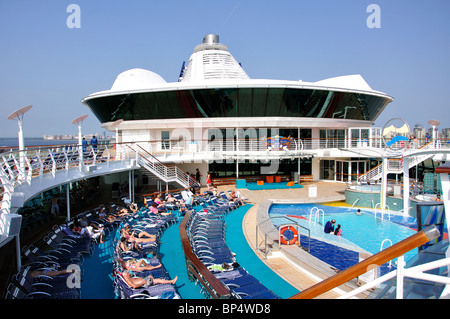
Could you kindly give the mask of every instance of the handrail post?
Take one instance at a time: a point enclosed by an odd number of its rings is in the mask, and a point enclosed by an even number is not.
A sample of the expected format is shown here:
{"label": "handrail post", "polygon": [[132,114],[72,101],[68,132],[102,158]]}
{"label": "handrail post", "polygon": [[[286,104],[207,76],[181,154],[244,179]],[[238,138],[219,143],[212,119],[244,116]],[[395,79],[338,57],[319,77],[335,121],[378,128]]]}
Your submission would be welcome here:
{"label": "handrail post", "polygon": [[399,255],[397,262],[397,279],[396,298],[399,299],[403,299],[404,277],[404,255],[400,256]]}
{"label": "handrail post", "polygon": [[264,250],[265,256],[265,260],[267,260],[267,253],[268,255],[267,250],[267,234],[265,234]]}

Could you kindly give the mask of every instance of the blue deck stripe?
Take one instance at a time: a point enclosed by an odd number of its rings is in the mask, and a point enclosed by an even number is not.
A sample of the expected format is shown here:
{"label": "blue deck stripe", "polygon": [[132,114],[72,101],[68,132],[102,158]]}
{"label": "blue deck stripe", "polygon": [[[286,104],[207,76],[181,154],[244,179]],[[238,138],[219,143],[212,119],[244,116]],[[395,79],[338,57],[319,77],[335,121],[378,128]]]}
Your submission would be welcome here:
{"label": "blue deck stripe", "polygon": [[226,239],[227,245],[236,255],[237,262],[265,286],[279,296],[284,299],[288,298],[300,291],[288,283],[266,265],[256,254],[252,248],[248,244],[242,229],[243,218],[252,205],[248,204],[233,211],[225,217],[226,225],[227,223]]}

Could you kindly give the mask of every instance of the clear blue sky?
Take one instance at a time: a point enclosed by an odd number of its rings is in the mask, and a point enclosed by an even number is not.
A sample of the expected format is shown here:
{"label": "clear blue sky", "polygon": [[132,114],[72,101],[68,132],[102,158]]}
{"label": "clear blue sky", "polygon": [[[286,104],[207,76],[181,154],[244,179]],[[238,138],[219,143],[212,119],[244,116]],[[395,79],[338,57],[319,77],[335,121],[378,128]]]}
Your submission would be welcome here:
{"label": "clear blue sky", "polygon": [[[381,127],[391,118],[402,117],[412,126],[419,122],[427,128],[429,119],[441,120],[441,128],[450,127],[450,111],[447,94],[450,89],[450,0],[418,0],[307,0],[282,0],[278,1],[252,0],[213,1],[209,0],[167,0],[163,1],[135,0],[1,0],[0,5],[0,137],[17,137],[17,122],[5,119],[10,113],[23,106],[32,104],[33,108],[24,116],[24,133],[26,137],[40,137],[44,134],[77,134],[77,127],[70,122],[80,115],[89,114],[83,125],[83,134],[102,132],[99,121],[80,100],[91,93],[109,89],[119,73],[135,67],[147,69],[159,74],[169,82],[176,81],[183,61],[188,59],[195,45],[200,44],[205,33],[219,33],[221,42],[228,45],[232,54],[242,65],[251,78],[259,78],[314,81],[341,75],[361,74],[372,88],[387,93],[395,98],[375,124]],[[72,2],[81,7],[81,29],[68,29],[66,21],[70,14],[65,11]],[[381,29],[367,28],[367,5],[378,4],[381,10]]]}

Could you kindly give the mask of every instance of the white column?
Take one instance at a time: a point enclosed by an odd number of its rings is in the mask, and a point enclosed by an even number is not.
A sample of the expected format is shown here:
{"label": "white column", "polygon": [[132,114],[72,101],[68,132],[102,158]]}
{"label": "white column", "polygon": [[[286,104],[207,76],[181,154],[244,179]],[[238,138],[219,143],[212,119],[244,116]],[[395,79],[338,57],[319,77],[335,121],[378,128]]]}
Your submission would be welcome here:
{"label": "white column", "polygon": [[351,161],[347,162],[349,163],[348,168],[348,182],[351,183],[352,166],[352,162]]}
{"label": "white column", "polygon": [[82,122],[78,123],[78,136],[79,154],[79,165],[80,171],[81,171],[83,164],[83,155],[82,140],[82,136],[81,123]]}
{"label": "white column", "polygon": [[24,179],[25,181],[25,151],[23,131],[23,125],[22,118],[18,118],[18,122],[19,130],[18,134],[19,150],[19,180],[23,181]]}
{"label": "white column", "polygon": [[[115,140],[115,155],[116,159],[122,159],[122,153],[120,149],[119,151],[119,132],[118,125],[116,125]],[[150,138],[149,140],[151,140]],[[121,148],[121,145],[120,146]]]}
{"label": "white column", "polygon": [[236,179],[240,178],[239,177],[239,157],[237,156],[239,149],[239,129],[237,128],[235,129],[236,139],[236,171]]}
{"label": "white column", "polygon": [[409,175],[409,157],[404,157],[403,160],[403,202],[404,216],[408,216],[409,214],[410,199],[409,194],[409,186],[410,182]]}
{"label": "white column", "polygon": [[387,165],[388,159],[384,157],[383,156],[382,163],[382,180],[381,195],[381,199],[380,203],[381,205],[381,209],[384,210],[386,205],[386,201],[387,181]]}
{"label": "white column", "polygon": [[[443,194],[442,199],[444,203],[445,217],[446,224],[448,230],[450,223],[450,185],[449,174],[447,173],[440,173],[440,176]],[[447,297],[448,299],[450,296],[450,285],[446,285],[441,295],[441,298]],[[450,247],[448,247],[446,253],[446,258],[449,259],[450,257]],[[450,265],[448,265],[448,271],[450,271]]]}
{"label": "white column", "polygon": [[131,202],[132,200],[132,181],[131,172],[132,172],[130,169],[129,174],[129,196]]}
{"label": "white column", "polygon": [[67,221],[69,221],[71,217],[70,216],[70,184],[69,182],[66,186],[66,197],[67,213]]}
{"label": "white column", "polygon": [[20,234],[19,234],[15,236],[16,243],[16,247],[17,265],[17,269],[21,269],[21,251],[20,238]]}

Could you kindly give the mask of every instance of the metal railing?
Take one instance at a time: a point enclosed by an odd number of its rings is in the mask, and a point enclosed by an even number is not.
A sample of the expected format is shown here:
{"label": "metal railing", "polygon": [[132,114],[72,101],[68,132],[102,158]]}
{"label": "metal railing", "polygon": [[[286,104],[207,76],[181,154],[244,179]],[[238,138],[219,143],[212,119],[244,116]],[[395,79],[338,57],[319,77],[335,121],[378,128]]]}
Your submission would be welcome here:
{"label": "metal railing", "polygon": [[[73,144],[48,146],[44,147],[29,147],[22,151],[14,150],[7,152],[0,153],[0,193],[2,213],[10,213],[12,195],[16,187],[24,183],[31,185],[34,179],[50,174],[54,177],[58,171],[62,171],[72,169],[76,169],[80,171],[87,171],[89,167],[102,163],[108,164],[114,161],[123,161],[133,159],[138,159],[139,155],[137,151],[131,149],[125,146],[129,143],[110,143],[106,144],[100,144],[96,147]],[[161,163],[160,166],[168,172],[164,176],[172,178],[175,181],[185,178],[186,174],[176,167],[168,167]],[[187,186],[193,184],[185,182]]]}
{"label": "metal railing", "polygon": [[[86,169],[86,167],[100,163],[109,163],[113,161],[122,161],[132,159],[136,159],[153,173],[165,181],[172,181],[180,183],[184,187],[191,187],[197,185],[196,181],[191,178],[182,170],[176,166],[166,166],[141,146],[134,143],[110,143],[108,144],[100,144],[96,147],[73,144],[48,146],[44,147],[29,147],[22,151],[15,149],[0,154],[0,197],[2,201],[2,209],[9,210],[11,194],[17,186],[23,183],[31,184],[33,179],[37,177],[41,177],[48,173],[54,175],[59,171],[74,168],[78,168],[80,171]],[[134,150],[132,146],[136,146]]]}
{"label": "metal railing", "polygon": [[96,147],[85,147],[75,144],[41,147],[29,147],[22,151],[14,150],[7,152],[0,153],[0,180],[2,187],[0,188],[1,204],[2,213],[10,213],[11,199],[15,188],[24,183],[31,185],[34,178],[43,176],[47,174],[55,175],[57,171],[70,169],[75,167],[81,171],[86,167],[90,165],[94,165],[101,162],[109,162],[115,159],[115,144],[100,144]]}
{"label": "metal railing", "polygon": [[433,225],[409,237],[362,261],[357,264],[346,269],[333,276],[326,279],[299,293],[289,298],[292,299],[312,299],[322,294],[350,281],[357,277],[362,275],[371,270],[384,264],[393,259],[399,258],[399,268],[376,280],[356,289],[340,298],[350,298],[360,293],[392,278],[397,276],[397,298],[403,298],[403,278],[407,276],[420,279],[439,282],[450,283],[450,279],[446,277],[424,274],[418,274],[425,269],[432,269],[441,267],[441,266],[450,264],[450,258],[420,266],[416,270],[404,271],[403,266],[403,260],[402,256],[409,251],[439,237],[440,233],[436,226]]}
{"label": "metal railing", "polygon": [[[286,225],[294,225],[305,230],[309,234],[307,235],[308,241],[308,246],[306,250],[310,253],[311,247],[311,234],[310,229],[301,225],[296,221],[291,218],[284,216],[277,216],[273,217],[269,217],[260,221],[256,226],[255,234],[256,238],[256,251],[260,251],[259,236],[259,229],[264,237],[264,244],[262,252],[264,256],[264,259],[266,259],[270,251],[273,251],[276,246],[281,246],[280,241],[280,236],[279,229]],[[278,228],[274,226],[273,219],[280,219],[287,220],[291,223],[280,224]],[[301,242],[299,237],[297,246],[301,246]],[[269,244],[269,240],[271,241]]]}
{"label": "metal railing", "polygon": [[[139,144],[133,145],[128,144],[127,146],[134,152],[139,155],[138,158],[139,164],[147,169],[161,179],[166,182],[176,182],[186,188],[199,186],[197,182],[193,179],[185,172],[182,169],[175,165],[168,166],[164,164],[146,150]],[[132,147],[135,146],[136,148]]]}
{"label": "metal railing", "polygon": [[[380,164],[376,166],[370,170],[358,176],[357,180],[360,184],[362,181],[379,180],[382,176],[383,166],[381,162]],[[403,173],[404,163],[401,159],[387,159],[387,173],[394,173],[398,174]],[[409,162],[409,169],[417,165],[427,159],[434,156],[430,154],[428,155],[422,155],[414,156]],[[440,148],[444,144],[438,143],[429,142],[421,147],[415,148],[423,151]]]}

